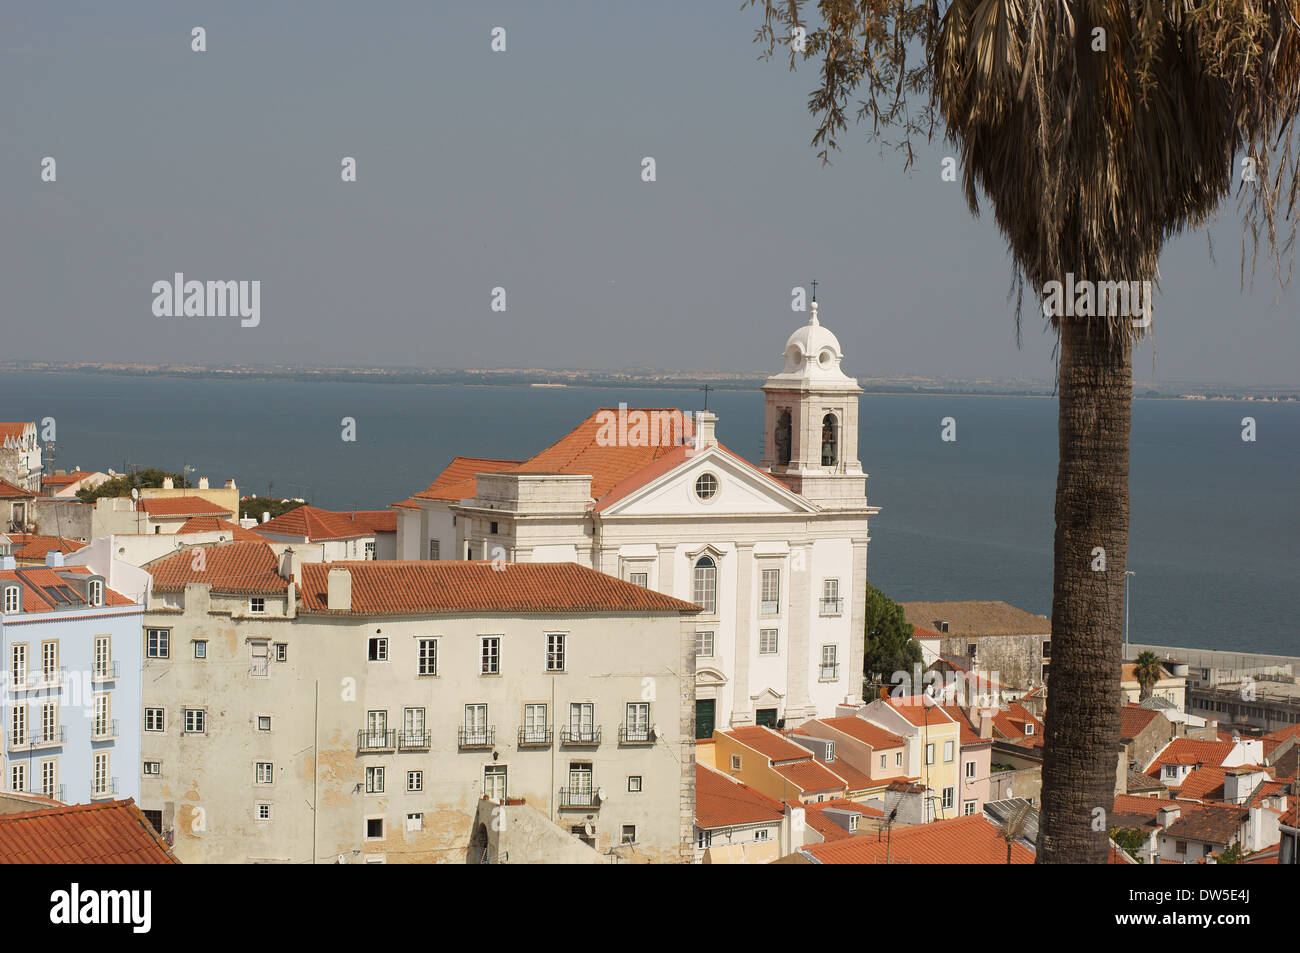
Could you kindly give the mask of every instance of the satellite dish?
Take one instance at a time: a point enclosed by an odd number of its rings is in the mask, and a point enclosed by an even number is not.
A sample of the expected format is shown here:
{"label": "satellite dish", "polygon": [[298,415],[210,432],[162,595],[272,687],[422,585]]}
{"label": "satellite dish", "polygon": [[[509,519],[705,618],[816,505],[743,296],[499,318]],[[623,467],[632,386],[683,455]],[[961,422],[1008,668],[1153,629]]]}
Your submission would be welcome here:
{"label": "satellite dish", "polygon": [[131,497],[134,501],[139,499],[139,492],[138,488],[132,488],[131,493]]}
{"label": "satellite dish", "polygon": [[593,836],[594,831],[590,821],[584,823],[584,832],[588,837]]}
{"label": "satellite dish", "polygon": [[603,787],[597,790],[597,795],[598,799],[602,802],[604,802],[606,798],[606,792]]}
{"label": "satellite dish", "polygon": [[339,854],[337,860],[337,864],[345,864],[346,862],[345,856],[343,854]]}

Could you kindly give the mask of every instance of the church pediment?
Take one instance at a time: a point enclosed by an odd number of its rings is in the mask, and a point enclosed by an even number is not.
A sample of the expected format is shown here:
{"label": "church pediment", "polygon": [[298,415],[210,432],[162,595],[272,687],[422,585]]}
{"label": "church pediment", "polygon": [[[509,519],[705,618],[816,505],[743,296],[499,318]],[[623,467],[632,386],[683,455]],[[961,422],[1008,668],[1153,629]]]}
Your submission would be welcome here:
{"label": "church pediment", "polygon": [[710,686],[720,686],[726,684],[727,680],[726,676],[720,671],[715,668],[707,668],[697,669],[696,676],[696,681],[697,685]]}

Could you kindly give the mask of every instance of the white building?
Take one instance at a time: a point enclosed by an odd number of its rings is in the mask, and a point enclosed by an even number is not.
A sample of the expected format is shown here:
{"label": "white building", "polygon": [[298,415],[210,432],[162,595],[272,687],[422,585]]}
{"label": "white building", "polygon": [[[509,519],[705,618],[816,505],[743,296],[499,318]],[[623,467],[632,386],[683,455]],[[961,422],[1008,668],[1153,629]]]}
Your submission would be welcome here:
{"label": "white building", "polygon": [[861,691],[868,518],[879,511],[865,500],[865,475],[857,455],[859,385],[841,370],[842,351],[835,335],[820,324],[814,301],[810,321],[788,337],[783,369],[765,382],[765,448],[761,466],[746,461],[716,441],[716,415],[665,409],[601,409],[550,446],[522,462],[459,457],[425,490],[398,505],[397,558],[487,559],[500,561],[572,561],[698,604],[705,608],[697,620],[696,737],[710,737],[715,726],[798,724],[809,717],[832,714],[838,704],[857,705]]}

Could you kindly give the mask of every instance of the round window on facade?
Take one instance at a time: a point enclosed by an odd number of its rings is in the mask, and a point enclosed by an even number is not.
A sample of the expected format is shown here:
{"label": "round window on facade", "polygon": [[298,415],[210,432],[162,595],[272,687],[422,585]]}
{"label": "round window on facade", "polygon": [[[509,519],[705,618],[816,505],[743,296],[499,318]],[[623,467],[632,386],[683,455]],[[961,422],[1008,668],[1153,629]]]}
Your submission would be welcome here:
{"label": "round window on facade", "polygon": [[708,500],[716,495],[718,488],[718,482],[715,476],[710,473],[704,473],[696,480],[694,488],[696,495],[702,500]]}

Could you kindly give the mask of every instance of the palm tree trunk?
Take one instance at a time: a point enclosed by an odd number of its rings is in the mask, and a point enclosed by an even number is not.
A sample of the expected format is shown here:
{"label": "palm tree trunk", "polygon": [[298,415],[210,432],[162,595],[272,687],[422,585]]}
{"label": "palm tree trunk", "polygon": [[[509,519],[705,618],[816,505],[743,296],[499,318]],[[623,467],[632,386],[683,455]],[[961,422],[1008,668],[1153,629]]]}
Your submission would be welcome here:
{"label": "palm tree trunk", "polygon": [[1128,474],[1132,387],[1132,346],[1126,334],[1109,332],[1104,320],[1062,319],[1060,326],[1059,408],[1059,464],[1055,511],[1052,649],[1045,731],[1042,802],[1037,858],[1043,863],[1105,863],[1108,857],[1107,818],[1113,804],[1119,742],[1123,599],[1129,520]]}

